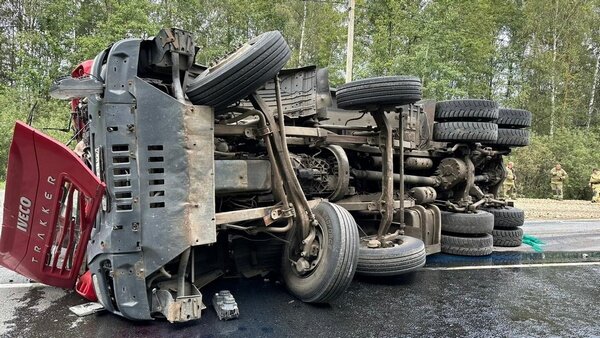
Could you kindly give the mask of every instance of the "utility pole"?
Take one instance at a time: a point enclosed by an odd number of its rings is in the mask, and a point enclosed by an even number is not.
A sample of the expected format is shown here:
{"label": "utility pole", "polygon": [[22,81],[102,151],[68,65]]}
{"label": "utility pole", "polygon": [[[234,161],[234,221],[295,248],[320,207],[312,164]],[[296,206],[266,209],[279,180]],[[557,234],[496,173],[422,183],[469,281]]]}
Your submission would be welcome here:
{"label": "utility pole", "polygon": [[345,81],[346,83],[352,81],[353,57],[353,51],[354,29],[354,20],[355,4],[355,0],[349,0],[348,15],[349,13],[348,28],[347,50],[346,59],[346,66]]}
{"label": "utility pole", "polygon": [[305,25],[307,14],[307,0],[304,0],[303,11],[303,17],[301,25],[301,36],[299,49],[298,62],[297,66],[301,66],[303,65],[302,61],[303,49],[304,40],[305,32]]}

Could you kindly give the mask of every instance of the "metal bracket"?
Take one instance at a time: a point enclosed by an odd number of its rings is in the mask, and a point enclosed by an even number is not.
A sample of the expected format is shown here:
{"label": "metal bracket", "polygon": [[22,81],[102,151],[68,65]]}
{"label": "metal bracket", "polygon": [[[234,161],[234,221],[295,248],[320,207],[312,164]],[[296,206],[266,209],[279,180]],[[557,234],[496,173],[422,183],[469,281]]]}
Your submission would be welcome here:
{"label": "metal bracket", "polygon": [[174,298],[170,291],[168,289],[152,289],[152,305],[153,311],[159,312],[163,314],[169,322],[184,322],[201,318],[201,311],[206,308],[202,301],[202,295],[196,287],[196,286],[190,283],[186,283],[186,288],[189,288],[190,295]]}
{"label": "metal bracket", "polygon": [[267,227],[268,226],[280,219],[284,218],[285,219],[293,217],[297,216],[296,215],[294,208],[290,206],[286,210],[282,207],[277,207],[273,208],[269,211],[267,213],[263,218],[264,223]]}
{"label": "metal bracket", "polygon": [[270,135],[273,133],[271,129],[267,126],[262,128],[257,128],[256,131],[257,136],[263,137],[269,135]]}

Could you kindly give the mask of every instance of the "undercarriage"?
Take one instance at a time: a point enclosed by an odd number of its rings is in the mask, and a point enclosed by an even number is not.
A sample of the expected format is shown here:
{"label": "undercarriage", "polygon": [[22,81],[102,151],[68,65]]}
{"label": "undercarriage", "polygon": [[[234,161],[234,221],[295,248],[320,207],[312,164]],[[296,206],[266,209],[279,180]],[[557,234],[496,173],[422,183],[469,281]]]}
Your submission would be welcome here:
{"label": "undercarriage", "polygon": [[[445,237],[488,239],[493,218],[466,230],[444,229],[444,220],[461,215],[454,225],[489,214],[481,210],[509,210],[507,202],[497,196],[506,173],[502,159],[518,143],[498,143],[498,104],[484,100],[454,100],[454,104],[475,109],[456,118],[444,104],[422,100],[419,78],[400,76],[366,79],[348,83],[335,90],[329,87],[327,70],[310,67],[281,70],[291,53],[279,31],[262,34],[211,67],[195,64],[196,48],[190,33],[176,29],[162,29],[155,38],[121,40],[102,52],[78,74],[58,81],[51,90],[54,97],[74,100],[75,137],[82,168],[60,169],[51,175],[68,177],[50,191],[52,223],[41,249],[3,255],[1,264],[49,284],[57,281],[45,279],[48,269],[66,271],[59,287],[73,287],[78,276],[84,272],[90,276],[96,298],[106,309],[130,319],[143,320],[163,317],[174,323],[200,318],[205,302],[201,288],[223,276],[251,277],[278,274],[292,294],[306,302],[325,303],[342,295],[356,273],[369,276],[394,276],[414,271],[425,264],[426,256],[443,250]],[[18,215],[22,181],[10,175],[25,165],[13,156],[9,165],[7,215]],[[36,250],[43,258],[26,268],[22,264]],[[18,124],[14,138],[24,133],[43,135]],[[2,243],[16,241],[3,231]],[[43,214],[33,213],[30,219],[35,223]],[[25,146],[13,145],[12,155]],[[78,177],[88,177],[91,183],[84,183]],[[43,176],[32,184],[42,185]],[[4,225],[14,221],[7,216]]]}

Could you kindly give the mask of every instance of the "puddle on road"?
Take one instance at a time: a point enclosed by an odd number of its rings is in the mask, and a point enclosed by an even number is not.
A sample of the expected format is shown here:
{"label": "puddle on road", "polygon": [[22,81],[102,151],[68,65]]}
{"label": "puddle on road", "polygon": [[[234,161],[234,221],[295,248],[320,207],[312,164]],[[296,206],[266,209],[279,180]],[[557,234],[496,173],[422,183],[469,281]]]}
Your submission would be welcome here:
{"label": "puddle on road", "polygon": [[[28,336],[30,329],[28,321],[23,321],[23,318],[36,318],[47,311],[49,311],[59,303],[61,299],[67,296],[68,292],[62,289],[44,286],[33,286],[30,288],[19,288],[12,291],[14,293],[10,300],[14,306],[8,308],[12,311],[2,318],[2,329],[0,329],[0,336],[15,336],[14,333],[18,331],[20,336]],[[44,323],[46,326],[48,323]]]}
{"label": "puddle on road", "polygon": [[560,263],[600,262],[600,252],[550,252],[552,251],[537,253],[539,252],[521,252],[507,251],[505,252],[495,252],[491,255],[487,256],[475,257],[450,255],[442,253],[431,255],[427,257],[427,262],[426,267],[447,267],[470,266],[507,265],[521,264]]}

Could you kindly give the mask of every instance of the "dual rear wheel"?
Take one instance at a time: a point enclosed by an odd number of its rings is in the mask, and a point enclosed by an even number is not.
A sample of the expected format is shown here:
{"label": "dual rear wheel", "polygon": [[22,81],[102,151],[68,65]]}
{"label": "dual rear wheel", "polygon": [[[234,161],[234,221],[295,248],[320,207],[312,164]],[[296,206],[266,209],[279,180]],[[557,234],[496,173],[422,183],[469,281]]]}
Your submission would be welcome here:
{"label": "dual rear wheel", "polygon": [[521,147],[529,145],[530,131],[523,128],[531,127],[531,113],[527,110],[507,108],[499,108],[496,102],[488,100],[468,99],[458,100],[441,101],[436,104],[435,121],[433,132],[434,140],[442,142],[456,142],[471,143],[480,142],[493,147]]}

